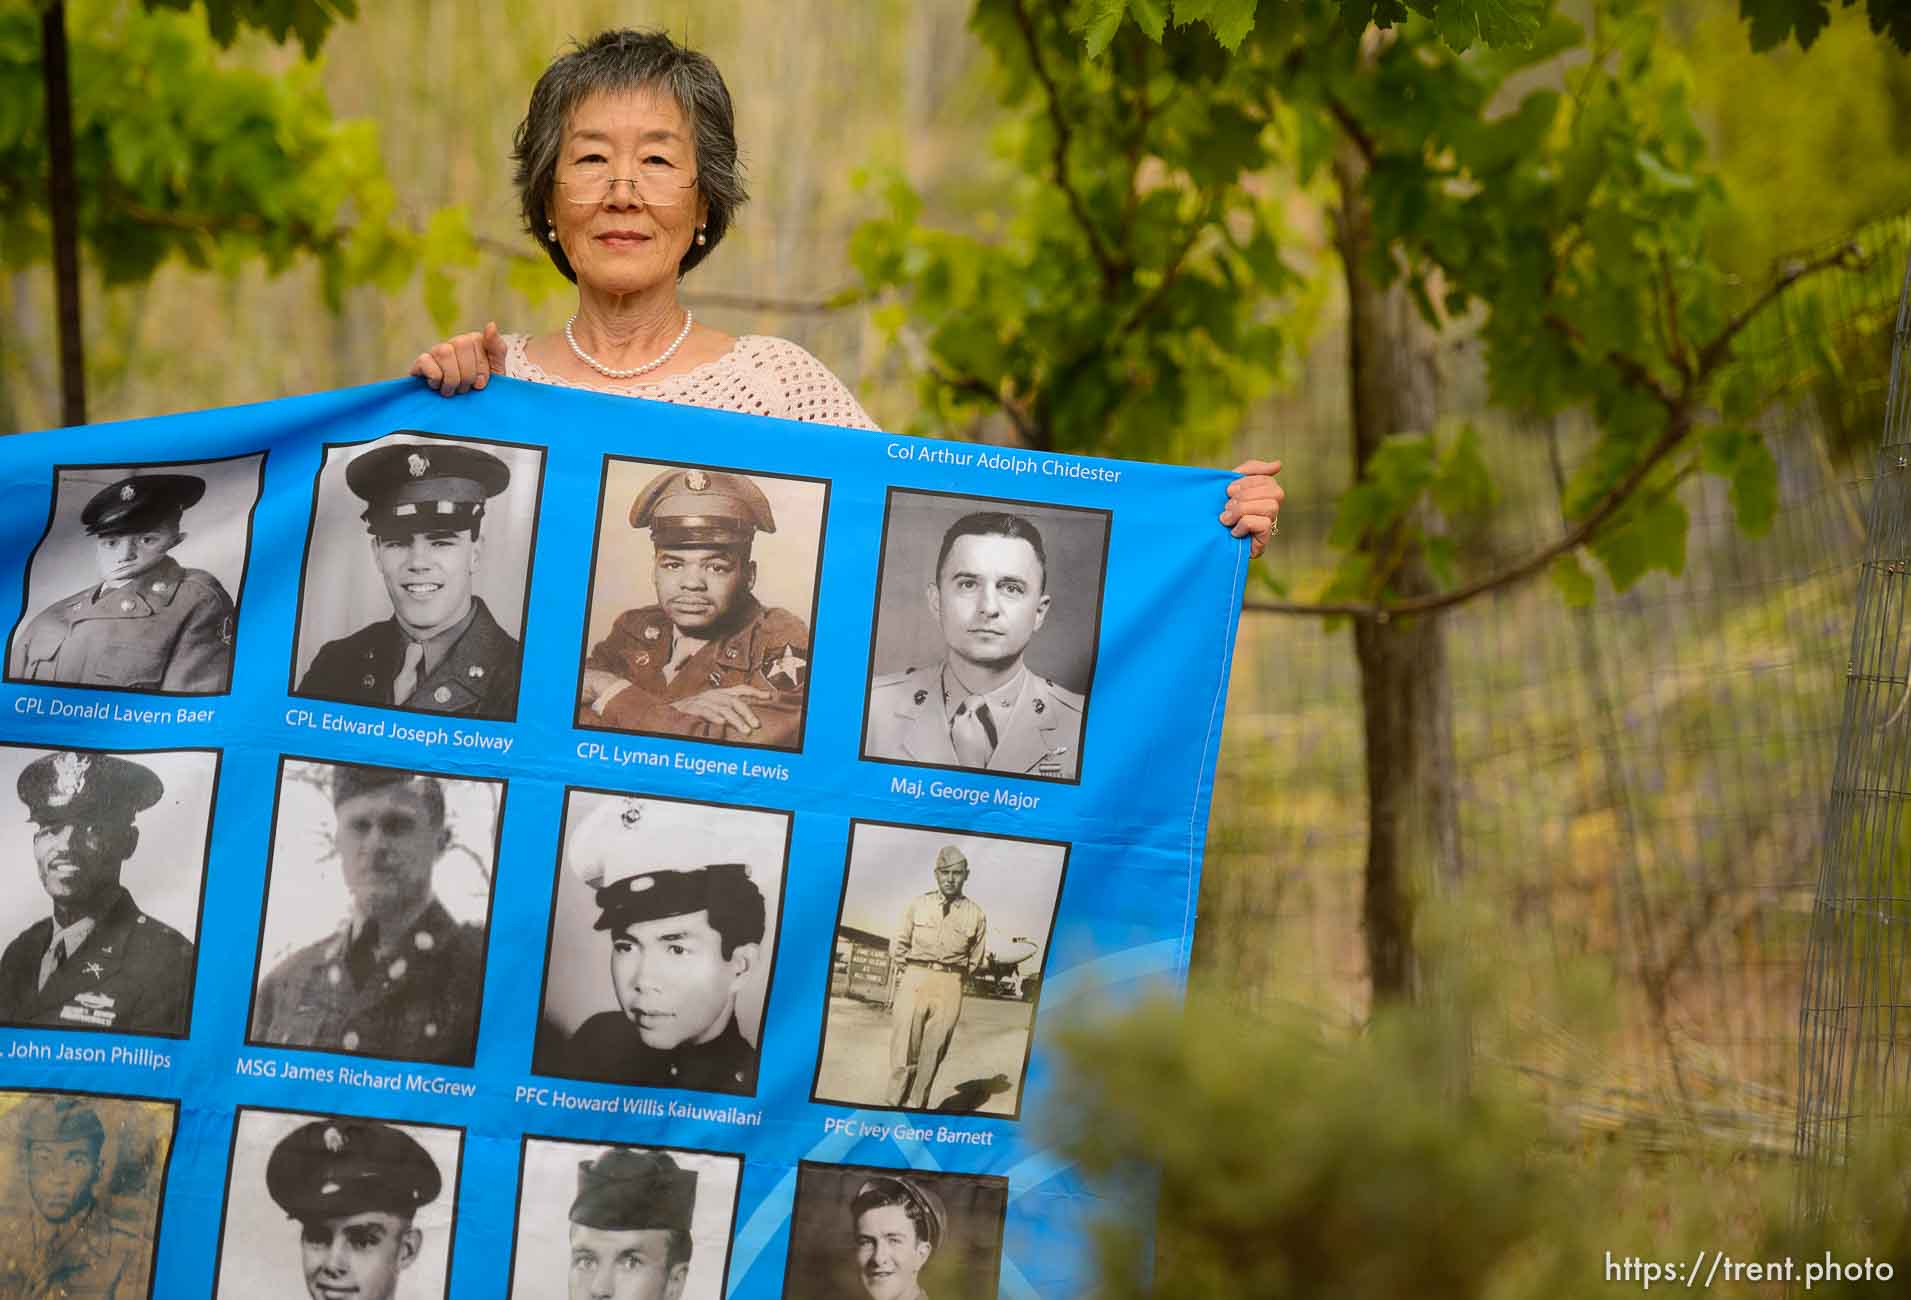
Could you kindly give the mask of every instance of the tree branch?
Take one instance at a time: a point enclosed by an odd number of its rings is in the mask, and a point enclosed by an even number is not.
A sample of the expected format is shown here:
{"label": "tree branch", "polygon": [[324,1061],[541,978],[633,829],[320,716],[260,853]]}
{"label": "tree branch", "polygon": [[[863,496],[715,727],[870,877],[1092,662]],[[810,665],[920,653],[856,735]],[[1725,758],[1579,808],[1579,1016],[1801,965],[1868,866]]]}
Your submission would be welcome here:
{"label": "tree branch", "polygon": [[1324,101],[1332,117],[1356,147],[1370,168],[1377,160],[1380,153],[1376,142],[1348,107],[1336,96],[1328,94]]}
{"label": "tree branch", "polygon": [[1341,616],[1377,619],[1435,613],[1530,577],[1556,560],[1592,540],[1607,521],[1627,504],[1653,470],[1685,441],[1691,430],[1689,416],[1681,406],[1669,420],[1667,429],[1621,481],[1612,487],[1577,524],[1551,543],[1503,569],[1448,590],[1419,597],[1386,603],[1364,602],[1246,602],[1243,607],[1251,611],[1328,617]]}
{"label": "tree branch", "polygon": [[[1604,360],[1616,370],[1630,383],[1651,395],[1671,413],[1677,414],[1681,406],[1681,399],[1662,384],[1641,361],[1615,349],[1605,355]],[[1585,337],[1572,322],[1555,313],[1549,313],[1544,318],[1545,324],[1577,347],[1587,348]]]}
{"label": "tree branch", "polygon": [[1012,9],[1036,75],[1044,89],[1048,105],[1048,113],[1055,136],[1053,156],[1054,179],[1082,231],[1105,283],[1112,288],[1121,278],[1120,269],[1090,218],[1082,198],[1068,181],[1067,158],[1073,133],[1062,110],[1059,90],[1042,57],[1039,38],[1024,0],[1013,0]]}
{"label": "tree branch", "polygon": [[1861,252],[1855,242],[1847,242],[1814,258],[1789,264],[1759,296],[1731,318],[1715,337],[1700,349],[1698,371],[1701,376],[1708,375],[1729,356],[1731,346],[1736,337],[1760,313],[1801,280],[1831,268],[1862,269],[1869,260]]}

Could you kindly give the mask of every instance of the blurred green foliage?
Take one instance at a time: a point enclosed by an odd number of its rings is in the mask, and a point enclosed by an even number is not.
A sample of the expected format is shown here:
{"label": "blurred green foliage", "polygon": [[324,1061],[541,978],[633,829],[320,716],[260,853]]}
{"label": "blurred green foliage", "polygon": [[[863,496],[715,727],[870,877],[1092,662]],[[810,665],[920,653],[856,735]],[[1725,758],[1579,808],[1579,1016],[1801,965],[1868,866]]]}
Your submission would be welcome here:
{"label": "blurred green foliage", "polygon": [[[1900,1295],[1911,1272],[1911,1221],[1906,1198],[1911,1143],[1901,1123],[1867,1132],[1831,1191],[1832,1212],[1822,1219],[1793,1222],[1790,1170],[1698,1141],[1661,1155],[1581,1133],[1552,1108],[1549,1098],[1489,1051],[1465,1080],[1445,1078],[1439,1066],[1453,1029],[1440,1013],[1396,1008],[1377,1016],[1356,1038],[1327,1034],[1318,1023],[1260,1018],[1197,994],[1184,1011],[1163,1001],[1064,1032],[1068,1101],[1042,1120],[1111,1207],[1097,1234],[1104,1300],[1581,1300],[1685,1288],[1685,1272],[1698,1265],[1695,1289],[1721,1295],[1782,1296],[1744,1269],[1791,1260],[1796,1285],[1808,1263],[1871,1261],[1871,1280],[1815,1282],[1810,1294],[1857,1298]],[[1158,1171],[1152,1250],[1143,1195],[1149,1170]],[[1660,1270],[1649,1287],[1645,1264]]]}
{"label": "blurred green foliage", "polygon": [[[1748,533],[1770,522],[1777,469],[1750,420],[1765,396],[1736,352],[1742,295],[1711,242],[1731,199],[1709,162],[1686,67],[1649,4],[1600,0],[1591,31],[1541,6],[1489,48],[1465,52],[1445,23],[1411,16],[1383,39],[1359,36],[1332,0],[1263,6],[1230,51],[1214,28],[1165,21],[1160,7],[1131,6],[1105,31],[1105,8],[1075,9],[1076,22],[1026,0],[977,0],[971,24],[994,57],[1012,126],[1001,141],[1015,167],[998,229],[970,234],[927,225],[912,189],[892,181],[889,215],[860,228],[852,250],[867,293],[886,300],[878,321],[918,342],[925,431],[1000,409],[1032,446],[1127,455],[1161,454],[1167,429],[1177,454],[1198,456],[1228,438],[1310,330],[1308,278],[1293,266],[1274,172],[1313,193],[1338,149],[1360,153],[1376,236],[1367,275],[1384,285],[1404,276],[1429,323],[1478,333],[1494,403],[1530,418],[1585,411],[1600,434],[1566,489],[1566,520],[1621,591],[1652,571],[1681,571],[1688,521],[1675,489],[1694,472],[1722,476]],[[1405,535],[1407,520],[1463,513],[1493,499],[1493,484],[1478,451],[1465,461],[1467,491],[1455,493],[1430,430],[1401,430],[1344,503],[1334,539],[1345,551],[1321,598],[1385,603],[1402,556],[1426,552],[1432,539]],[[1552,566],[1569,596],[1584,599],[1584,574],[1573,561]],[[1449,585],[1458,577],[1449,558],[1430,553]]]}
{"label": "blurred green foliage", "polygon": [[[454,325],[459,313],[445,271],[475,261],[475,245],[461,210],[437,211],[419,229],[398,209],[372,122],[334,119],[314,60],[291,58],[275,68],[223,55],[200,15],[149,11],[124,0],[73,0],[68,11],[80,236],[84,260],[110,286],[144,281],[170,258],[230,275],[255,258],[276,274],[302,257],[317,261],[324,301],[335,310],[346,288],[363,283],[400,290],[430,251],[424,292],[441,329]],[[50,223],[42,179],[47,171],[38,15],[26,7],[0,10],[0,267],[17,270],[50,256]]]}

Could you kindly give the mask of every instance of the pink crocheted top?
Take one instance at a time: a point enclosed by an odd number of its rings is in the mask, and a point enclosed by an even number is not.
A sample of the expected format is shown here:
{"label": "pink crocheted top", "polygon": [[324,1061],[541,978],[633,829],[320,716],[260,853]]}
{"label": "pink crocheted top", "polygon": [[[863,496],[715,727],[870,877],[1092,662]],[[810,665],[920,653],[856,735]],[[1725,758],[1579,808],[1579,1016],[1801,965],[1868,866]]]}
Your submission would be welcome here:
{"label": "pink crocheted top", "polygon": [[771,336],[747,335],[738,337],[729,353],[695,368],[654,382],[620,385],[579,383],[551,375],[526,356],[527,335],[506,333],[506,375],[510,378],[688,405],[876,431],[877,427],[847,387],[808,351],[791,341]]}

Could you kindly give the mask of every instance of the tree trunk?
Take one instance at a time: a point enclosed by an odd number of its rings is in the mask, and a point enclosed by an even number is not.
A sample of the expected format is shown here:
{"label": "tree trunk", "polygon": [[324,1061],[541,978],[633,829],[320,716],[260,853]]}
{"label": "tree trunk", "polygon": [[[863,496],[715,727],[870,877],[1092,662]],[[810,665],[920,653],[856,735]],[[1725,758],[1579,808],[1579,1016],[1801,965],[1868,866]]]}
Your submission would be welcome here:
{"label": "tree trunk", "polygon": [[[1451,695],[1442,619],[1433,617],[1355,620],[1354,637],[1361,678],[1369,836],[1364,880],[1363,923],[1374,1003],[1412,1000],[1425,984],[1415,937],[1415,903],[1424,889],[1455,886],[1461,874]],[[1371,209],[1366,196],[1367,162],[1353,141],[1343,142],[1334,164],[1341,194],[1338,238],[1349,302],[1349,367],[1354,460],[1357,473],[1389,434],[1431,430],[1437,417],[1435,338],[1399,279],[1384,289],[1371,272],[1374,256]],[[1434,583],[1417,550],[1409,550],[1394,572],[1388,590],[1403,597],[1432,591]],[[1376,565],[1387,561],[1390,538],[1375,539]]]}
{"label": "tree trunk", "polygon": [[71,97],[64,8],[63,3],[51,3],[42,14],[42,62],[49,164],[49,193],[61,363],[62,425],[74,426],[86,424],[85,378],[81,326],[76,193],[71,115]]}

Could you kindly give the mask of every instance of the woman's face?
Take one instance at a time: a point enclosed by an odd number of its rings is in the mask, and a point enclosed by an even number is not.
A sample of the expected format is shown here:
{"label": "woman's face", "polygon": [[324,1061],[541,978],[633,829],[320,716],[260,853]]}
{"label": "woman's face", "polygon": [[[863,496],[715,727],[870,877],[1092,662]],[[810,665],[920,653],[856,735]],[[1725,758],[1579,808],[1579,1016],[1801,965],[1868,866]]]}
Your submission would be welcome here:
{"label": "woman's face", "polygon": [[[651,89],[593,94],[577,106],[564,132],[549,209],[550,220],[581,287],[612,295],[636,293],[675,283],[679,267],[706,212],[696,184],[697,161],[690,124],[671,95]],[[575,197],[601,187],[605,177],[618,178],[596,202],[576,202]],[[676,197],[673,203],[645,202],[645,194]]]}

